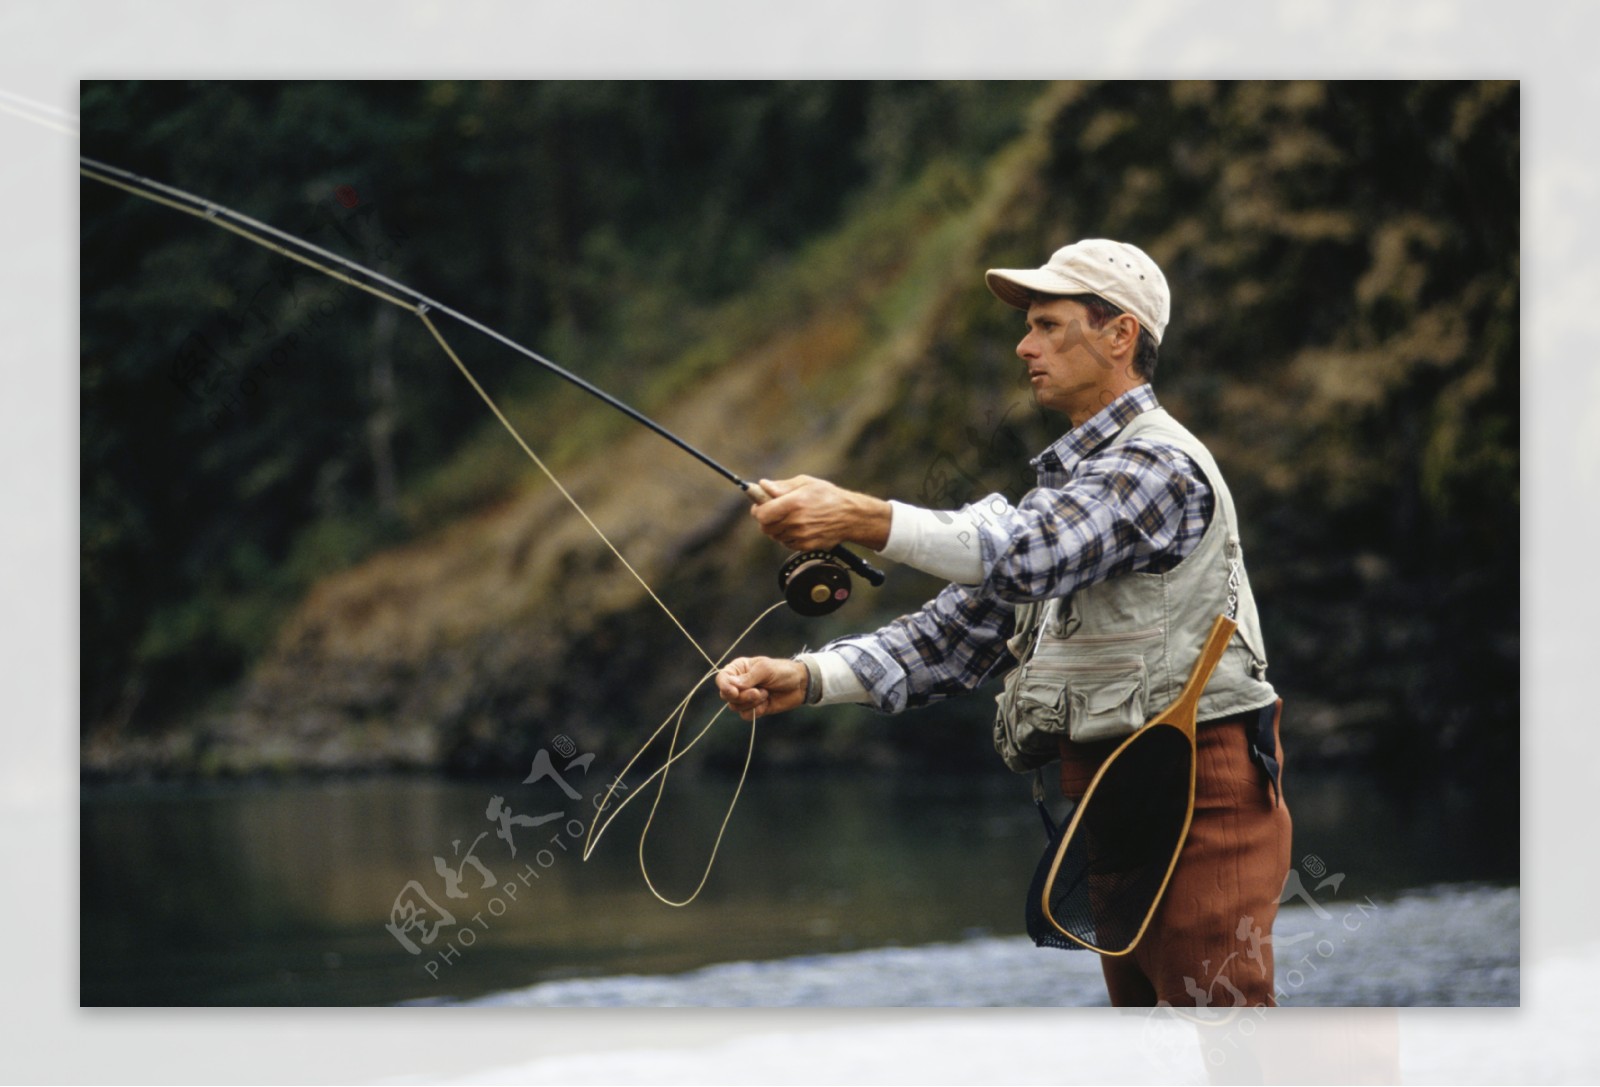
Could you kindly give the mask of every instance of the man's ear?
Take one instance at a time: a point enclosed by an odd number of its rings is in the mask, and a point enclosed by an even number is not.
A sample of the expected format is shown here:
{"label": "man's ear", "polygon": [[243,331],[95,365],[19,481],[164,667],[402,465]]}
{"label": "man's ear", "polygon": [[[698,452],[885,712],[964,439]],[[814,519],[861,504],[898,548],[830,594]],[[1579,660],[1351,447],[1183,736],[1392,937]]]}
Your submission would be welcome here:
{"label": "man's ear", "polygon": [[1137,345],[1140,329],[1138,319],[1131,314],[1123,313],[1115,317],[1107,325],[1111,336],[1110,348],[1118,353],[1126,349],[1131,355]]}

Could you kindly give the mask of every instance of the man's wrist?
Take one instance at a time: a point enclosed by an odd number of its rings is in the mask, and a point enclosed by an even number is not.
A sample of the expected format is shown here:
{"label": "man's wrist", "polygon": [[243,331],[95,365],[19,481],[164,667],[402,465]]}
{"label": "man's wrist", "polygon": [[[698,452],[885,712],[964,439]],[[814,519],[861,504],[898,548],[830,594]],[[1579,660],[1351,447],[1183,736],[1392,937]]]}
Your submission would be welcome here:
{"label": "man's wrist", "polygon": [[809,654],[803,654],[796,658],[800,664],[804,667],[807,674],[807,684],[804,704],[815,705],[820,702],[823,692],[823,685],[821,672],[815,657]]}
{"label": "man's wrist", "polygon": [[881,551],[889,539],[892,526],[892,507],[888,501],[857,492],[856,497],[858,527],[852,541],[875,551]]}

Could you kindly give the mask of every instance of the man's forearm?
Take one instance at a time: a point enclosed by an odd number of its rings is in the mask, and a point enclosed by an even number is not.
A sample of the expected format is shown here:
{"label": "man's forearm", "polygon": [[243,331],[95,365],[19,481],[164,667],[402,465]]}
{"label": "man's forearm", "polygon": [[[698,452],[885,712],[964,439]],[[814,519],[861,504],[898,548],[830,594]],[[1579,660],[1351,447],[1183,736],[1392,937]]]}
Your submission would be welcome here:
{"label": "man's forearm", "polygon": [[935,511],[894,501],[889,504],[892,510],[891,531],[883,547],[875,549],[884,557],[958,584],[975,585],[983,581],[984,573],[976,525],[966,510]]}
{"label": "man's forearm", "polygon": [[875,497],[857,492],[850,492],[850,504],[854,510],[854,523],[846,540],[879,552],[886,546],[892,531],[892,512],[891,503]]}

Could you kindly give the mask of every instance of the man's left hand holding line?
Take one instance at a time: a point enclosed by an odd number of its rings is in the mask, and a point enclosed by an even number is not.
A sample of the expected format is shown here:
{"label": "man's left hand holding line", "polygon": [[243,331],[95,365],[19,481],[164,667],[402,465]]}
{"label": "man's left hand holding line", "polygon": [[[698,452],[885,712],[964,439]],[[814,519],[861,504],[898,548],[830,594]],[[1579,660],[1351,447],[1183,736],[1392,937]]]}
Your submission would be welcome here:
{"label": "man's left hand holding line", "polygon": [[[865,494],[846,490],[827,481],[804,475],[780,481],[758,481],[771,500],[751,508],[751,513],[766,535],[794,551],[828,550],[843,543],[852,543],[880,552],[889,539],[892,516],[890,503]],[[720,697],[745,720],[784,712],[806,703],[810,678],[806,666],[797,660],[742,656],[723,668],[716,679]]]}

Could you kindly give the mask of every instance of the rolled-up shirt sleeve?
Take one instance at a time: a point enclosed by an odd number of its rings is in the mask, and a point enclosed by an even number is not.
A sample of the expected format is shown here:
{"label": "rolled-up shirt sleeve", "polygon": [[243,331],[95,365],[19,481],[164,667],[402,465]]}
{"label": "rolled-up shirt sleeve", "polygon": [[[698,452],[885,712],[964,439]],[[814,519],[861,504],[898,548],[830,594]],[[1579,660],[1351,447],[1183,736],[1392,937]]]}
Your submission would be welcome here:
{"label": "rolled-up shirt sleeve", "polygon": [[1000,664],[1011,660],[1006,644],[1015,623],[1012,604],[981,595],[967,587],[951,584],[920,610],[898,618],[875,632],[838,639],[820,650],[839,654],[861,682],[875,707],[890,714],[973,689]]}

